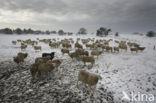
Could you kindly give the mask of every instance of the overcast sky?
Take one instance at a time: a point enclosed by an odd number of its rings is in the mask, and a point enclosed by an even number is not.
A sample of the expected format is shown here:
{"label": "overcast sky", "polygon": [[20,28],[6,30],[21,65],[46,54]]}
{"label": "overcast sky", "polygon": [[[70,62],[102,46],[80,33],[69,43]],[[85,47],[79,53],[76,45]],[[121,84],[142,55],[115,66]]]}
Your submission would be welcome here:
{"label": "overcast sky", "polygon": [[100,26],[111,28],[114,32],[118,31],[119,32],[131,33],[136,32],[145,32],[151,30],[152,30],[156,31],[156,0],[0,0],[0,28],[8,27],[13,28],[19,27],[22,28],[29,28],[45,30],[56,30],[63,29],[64,31],[68,31],[77,32],[80,27],[84,27],[87,28],[88,32],[95,32]]}

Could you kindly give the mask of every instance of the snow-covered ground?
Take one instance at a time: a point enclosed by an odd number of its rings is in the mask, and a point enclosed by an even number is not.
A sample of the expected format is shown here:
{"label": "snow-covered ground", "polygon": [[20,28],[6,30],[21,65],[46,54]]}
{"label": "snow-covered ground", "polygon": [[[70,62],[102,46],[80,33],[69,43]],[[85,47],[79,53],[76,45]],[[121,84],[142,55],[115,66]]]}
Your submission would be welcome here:
{"label": "snow-covered ground", "polygon": [[[138,43],[142,46],[146,47],[146,49],[142,52],[135,53],[131,53],[129,49],[126,53],[126,51],[121,51],[118,53],[112,53],[105,52],[100,56],[96,59],[95,64],[92,69],[88,69],[86,65],[84,68],[83,63],[77,61],[73,61],[68,55],[62,55],[60,51],[60,48],[55,49],[48,46],[48,44],[41,43],[37,44],[42,46],[42,51],[35,52],[31,45],[24,51],[22,52],[26,52],[30,55],[26,58],[24,65],[26,63],[28,68],[31,63],[33,63],[35,58],[40,56],[44,52],[48,52],[55,51],[56,53],[56,58],[63,58],[64,60],[60,68],[65,72],[62,85],[65,85],[70,84],[69,88],[67,89],[71,89],[74,93],[74,91],[80,91],[81,88],[78,89],[75,85],[76,85],[77,74],[79,70],[84,69],[90,72],[98,74],[102,76],[102,80],[99,81],[96,88],[97,88],[95,94],[95,98],[96,100],[100,94],[99,94],[98,93],[99,88],[103,88],[111,92],[111,94],[113,97],[113,103],[121,103],[121,102],[125,103],[125,101],[138,103],[139,101],[138,99],[133,101],[125,100],[121,100],[123,96],[123,92],[126,93],[131,99],[131,94],[132,92],[138,96],[142,94],[147,94],[147,98],[142,98],[145,99],[150,98],[152,93],[154,97],[155,101],[151,102],[145,100],[140,102],[155,103],[156,101],[156,50],[153,50],[153,46],[156,45],[156,38],[149,38],[145,36],[134,35],[128,34],[120,34],[120,36],[118,37],[111,36],[105,37],[97,37],[93,35],[89,36],[68,36],[46,35],[0,35],[0,63],[1,61],[0,67],[1,71],[0,73],[2,73],[2,66],[4,70],[3,65],[7,65],[3,62],[10,61],[12,61],[13,57],[17,55],[17,53],[21,51],[20,47],[19,49],[20,44],[14,45],[10,41],[20,39],[24,40],[29,39],[36,40],[36,38],[42,39],[55,38],[59,40],[66,38],[73,38],[75,41],[77,37],[83,38],[94,37],[97,39],[108,39],[112,38],[114,40],[120,40],[118,41],[124,40]],[[10,79],[20,79],[24,81],[19,81],[21,82],[25,82],[24,79],[22,78],[16,78],[22,73],[17,73],[16,76],[12,75],[2,83],[7,84]],[[31,77],[29,71],[29,69],[24,69],[24,71],[22,71],[23,75],[27,75],[26,78],[29,79],[27,82],[30,82]],[[29,87],[28,92],[32,92],[34,87]],[[109,44],[112,46],[116,45],[113,41]],[[51,79],[47,85],[51,88],[49,85],[51,85],[50,82],[54,82]],[[5,88],[4,92],[9,93],[7,90],[9,91],[10,89]],[[106,99],[105,103],[107,101],[108,101],[106,97],[102,99]],[[88,101],[90,103],[90,99],[82,102],[84,102]],[[81,97],[84,93],[80,93]],[[108,95],[105,93],[100,95]],[[96,103],[99,102],[95,100],[94,102]],[[18,66],[15,64],[11,64],[16,66]],[[40,91],[42,91],[42,88],[40,88]],[[3,96],[4,101],[5,97]],[[50,94],[48,97],[50,98]],[[1,95],[3,94],[2,92]],[[20,94],[23,95],[25,94]]]}

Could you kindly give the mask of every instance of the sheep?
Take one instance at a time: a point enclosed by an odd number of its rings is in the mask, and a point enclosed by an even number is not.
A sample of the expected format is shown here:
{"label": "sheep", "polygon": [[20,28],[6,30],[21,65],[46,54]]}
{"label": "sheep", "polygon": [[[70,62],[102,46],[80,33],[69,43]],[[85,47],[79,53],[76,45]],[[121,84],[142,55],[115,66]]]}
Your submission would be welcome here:
{"label": "sheep", "polygon": [[68,53],[69,56],[73,59],[73,58],[77,58],[78,56],[76,52],[71,52],[73,53]]}
{"label": "sheep", "polygon": [[80,55],[84,56],[88,56],[89,55],[88,51],[86,51],[83,49],[76,49],[76,51],[75,51],[77,55],[82,56]]}
{"label": "sheep", "polygon": [[47,57],[39,57],[35,59],[35,63],[39,65],[40,64],[45,63],[49,60],[50,60],[51,57],[49,56],[45,56]]}
{"label": "sheep", "polygon": [[133,43],[133,46],[137,48],[139,47],[139,44],[135,43]]}
{"label": "sheep", "polygon": [[49,46],[52,47],[57,48],[58,46],[58,44],[56,43],[49,43]]}
{"label": "sheep", "polygon": [[54,57],[55,53],[56,52],[52,52],[50,53],[42,53],[42,57],[45,57],[50,56],[51,61]]}
{"label": "sheep", "polygon": [[76,47],[82,49],[83,49],[83,46],[77,42],[76,44],[75,42],[75,49]]}
{"label": "sheep", "polygon": [[139,48],[130,48],[131,52],[136,51],[137,54],[138,49]]}
{"label": "sheep", "polygon": [[85,56],[89,56],[89,52],[88,51],[84,51],[83,53]]}
{"label": "sheep", "polygon": [[95,62],[95,61],[94,57],[90,56],[83,56],[85,57],[80,57],[80,60],[84,62],[84,65],[86,65],[86,62],[90,62],[92,65],[93,67],[93,65]]}
{"label": "sheep", "polygon": [[21,44],[21,45],[25,45],[22,41]]}
{"label": "sheep", "polygon": [[61,51],[63,54],[63,56],[66,52],[68,55],[69,51],[68,49],[61,49]]}
{"label": "sheep", "polygon": [[27,45],[21,45],[21,50],[25,50],[27,47]]}
{"label": "sheep", "polygon": [[34,46],[34,49],[37,50],[41,50],[41,46]]}
{"label": "sheep", "polygon": [[61,65],[62,61],[61,59],[57,59],[53,60],[52,61],[50,60],[46,62],[49,63],[54,64],[54,67],[57,68]]}
{"label": "sheep", "polygon": [[28,53],[21,53],[20,51],[17,55],[19,56],[23,56],[25,59],[28,55]]}
{"label": "sheep", "polygon": [[22,56],[15,56],[17,57],[13,57],[14,62],[18,64],[18,63],[23,62],[24,62],[24,57]]}
{"label": "sheep", "polygon": [[29,67],[31,75],[33,79],[34,79],[38,71],[38,64],[34,63],[32,65],[31,63],[30,69]]}
{"label": "sheep", "polygon": [[23,53],[19,52],[16,57],[13,57],[14,62],[17,63],[24,62],[24,59],[29,55],[27,53]]}
{"label": "sheep", "polygon": [[129,42],[126,44],[130,47],[134,46],[133,45],[133,43]]}
{"label": "sheep", "polygon": [[44,63],[40,64],[38,66],[38,75],[40,78],[43,73],[48,73],[52,71],[52,69],[53,71],[55,67],[53,66],[55,65],[49,62]]}
{"label": "sheep", "polygon": [[90,44],[90,49],[96,49],[97,48],[96,44],[92,44],[91,46]]}
{"label": "sheep", "polygon": [[120,49],[123,49],[127,51],[127,45],[124,43],[120,43],[119,46]]}
{"label": "sheep", "polygon": [[117,52],[115,51],[119,52],[119,47],[114,47],[114,52]]}
{"label": "sheep", "polygon": [[91,86],[93,86],[97,84],[99,79],[101,79],[103,78],[99,75],[93,74],[88,72],[84,70],[80,70],[78,74],[77,86],[78,88],[78,82],[80,81],[86,84],[88,84],[88,85],[91,89]]}
{"label": "sheep", "polygon": [[86,48],[90,48],[91,46],[91,44],[86,44]]}
{"label": "sheep", "polygon": [[145,48],[146,47],[138,47],[138,50],[143,51]]}
{"label": "sheep", "polygon": [[21,42],[23,40],[18,39],[17,42]]}
{"label": "sheep", "polygon": [[17,42],[16,41],[12,41],[12,44],[16,45]]}
{"label": "sheep", "polygon": [[92,50],[91,53],[92,56],[97,56],[97,57],[102,54],[102,51],[94,50]]}
{"label": "sheep", "polygon": [[64,43],[63,42],[62,47],[68,48],[71,48],[72,47],[70,43]]}
{"label": "sheep", "polygon": [[119,41],[117,40],[115,40],[115,43],[119,43]]}
{"label": "sheep", "polygon": [[111,48],[113,47],[107,46],[106,45],[106,49],[105,47],[106,51],[111,51],[111,53],[113,49]]}

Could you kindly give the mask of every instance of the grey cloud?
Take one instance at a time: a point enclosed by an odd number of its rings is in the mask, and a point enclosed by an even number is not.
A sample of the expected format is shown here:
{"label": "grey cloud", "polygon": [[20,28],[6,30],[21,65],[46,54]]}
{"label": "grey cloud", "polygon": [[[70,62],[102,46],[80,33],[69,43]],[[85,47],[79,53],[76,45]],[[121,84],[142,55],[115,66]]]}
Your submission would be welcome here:
{"label": "grey cloud", "polygon": [[[2,0],[0,4],[1,8],[0,9],[5,11],[6,10],[10,10],[14,12],[21,11],[28,11],[34,13],[35,16],[33,18],[36,25],[41,23],[49,25],[54,26],[65,28],[65,29],[70,30],[70,29],[75,30],[82,26],[84,27],[88,27],[89,30],[93,30],[94,27],[95,31],[99,26],[107,26],[117,31],[122,31],[126,32],[135,31],[146,31],[150,29],[156,29],[156,19],[155,21],[156,15],[156,4],[155,0],[102,0]],[[59,21],[58,19],[54,19],[51,15],[56,15],[56,17],[60,18],[65,16],[69,20],[65,20]],[[41,16],[43,15],[41,14],[45,14],[50,15],[47,17]],[[86,16],[87,17],[82,17],[82,15]]]}

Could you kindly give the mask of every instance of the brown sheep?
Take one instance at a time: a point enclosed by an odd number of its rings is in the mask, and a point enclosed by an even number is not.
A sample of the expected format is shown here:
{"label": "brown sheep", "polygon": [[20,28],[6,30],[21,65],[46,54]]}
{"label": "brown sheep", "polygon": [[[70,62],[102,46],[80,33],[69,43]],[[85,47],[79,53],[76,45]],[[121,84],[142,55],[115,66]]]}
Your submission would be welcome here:
{"label": "brown sheep", "polygon": [[67,48],[71,48],[72,47],[70,43],[64,43],[63,42],[62,47]]}
{"label": "brown sheep", "polygon": [[55,65],[49,62],[47,62],[45,63],[39,64],[38,67],[38,75],[40,78],[42,74],[43,76],[43,73],[48,73],[52,71],[55,67],[53,66]]}
{"label": "brown sheep", "polygon": [[97,57],[102,54],[102,51],[94,50],[92,50],[91,53],[92,56],[97,56]]}
{"label": "brown sheep", "polygon": [[122,45],[122,42],[119,46],[120,49],[123,49],[127,51],[127,45],[123,43]]}
{"label": "brown sheep", "polygon": [[119,52],[119,47],[114,47],[114,52],[117,52],[115,51]]}
{"label": "brown sheep", "polygon": [[93,65],[95,62],[95,61],[94,57],[90,56],[83,56],[85,57],[80,57],[80,60],[84,62],[84,65],[86,65],[86,62],[90,62],[92,65],[93,67]]}
{"label": "brown sheep", "polygon": [[75,48],[78,48],[83,49],[83,46],[77,42],[76,44],[75,42]]}
{"label": "brown sheep", "polygon": [[105,47],[106,51],[111,51],[111,53],[113,49],[111,48],[113,47],[107,46],[106,45],[106,49]]}
{"label": "brown sheep", "polygon": [[27,45],[21,45],[21,50],[25,50],[27,47]]}
{"label": "brown sheep", "polygon": [[82,56],[80,55],[85,56],[89,56],[89,52],[84,50],[85,49],[76,49],[76,51],[75,51],[77,55],[78,56]]}
{"label": "brown sheep", "polygon": [[130,48],[131,52],[135,51],[137,54],[138,48]]}
{"label": "brown sheep", "polygon": [[34,46],[34,49],[37,50],[41,50],[41,46]]}
{"label": "brown sheep", "polygon": [[24,62],[24,57],[22,56],[15,56],[17,57],[13,57],[14,62],[17,63]]}
{"label": "brown sheep", "polygon": [[68,53],[69,56],[73,59],[73,58],[77,58],[78,56],[76,52],[71,52],[73,53]]}
{"label": "brown sheep", "polygon": [[91,44],[86,44],[86,48],[90,48],[91,46]]}
{"label": "brown sheep", "polygon": [[12,41],[12,44],[16,45],[17,42],[16,41]]}
{"label": "brown sheep", "polygon": [[47,61],[47,63],[55,64],[54,65],[54,67],[57,68],[60,66],[63,60],[59,59],[55,59],[55,60],[50,61],[52,60]]}
{"label": "brown sheep", "polygon": [[61,51],[63,54],[64,56],[65,53],[69,54],[69,50],[67,49],[61,49]]}
{"label": "brown sheep", "polygon": [[86,84],[88,84],[88,85],[91,89],[91,86],[93,86],[97,84],[99,79],[103,79],[102,78],[100,75],[92,74],[84,70],[80,70],[78,74],[77,87],[78,85],[79,80],[80,81]]}
{"label": "brown sheep", "polygon": [[23,40],[18,39],[17,42],[21,42]]}
{"label": "brown sheep", "polygon": [[31,64],[30,69],[30,71],[32,78],[36,78],[35,77],[38,71],[38,64],[34,63],[35,64]]}
{"label": "brown sheep", "polygon": [[19,52],[16,57],[13,57],[14,62],[18,63],[23,62],[24,62],[24,59],[29,55],[27,53],[23,53]]}
{"label": "brown sheep", "polygon": [[143,51],[145,48],[146,47],[138,47],[138,50]]}
{"label": "brown sheep", "polygon": [[119,43],[119,41],[117,40],[115,40],[115,43]]}
{"label": "brown sheep", "polygon": [[49,56],[45,56],[47,57],[39,57],[35,59],[35,63],[39,65],[40,64],[45,63],[49,60],[50,60],[51,57]]}
{"label": "brown sheep", "polygon": [[28,55],[28,53],[21,53],[20,51],[17,55],[19,56],[23,56],[25,59]]}

